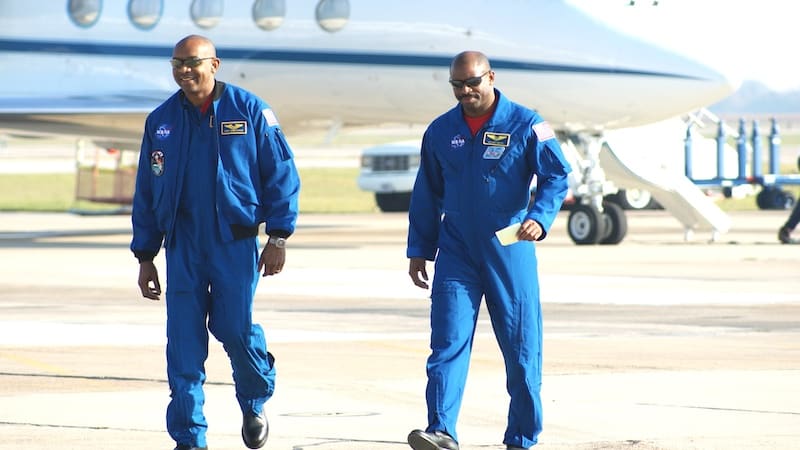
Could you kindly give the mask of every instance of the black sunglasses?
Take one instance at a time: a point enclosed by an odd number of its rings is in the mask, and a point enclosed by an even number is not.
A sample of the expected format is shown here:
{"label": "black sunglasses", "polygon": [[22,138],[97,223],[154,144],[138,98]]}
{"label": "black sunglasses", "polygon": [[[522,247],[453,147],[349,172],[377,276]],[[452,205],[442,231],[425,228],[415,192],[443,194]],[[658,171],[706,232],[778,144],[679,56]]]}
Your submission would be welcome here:
{"label": "black sunglasses", "polygon": [[205,60],[211,59],[215,59],[215,57],[207,57],[203,58],[193,57],[182,59],[173,57],[170,61],[173,68],[178,69],[185,66],[186,67],[193,68],[198,66]]}
{"label": "black sunglasses", "polygon": [[449,83],[451,84],[453,88],[461,88],[465,86],[471,87],[475,87],[481,84],[482,80],[484,76],[491,72],[491,70],[488,70],[479,76],[468,78],[464,80],[449,79]]}

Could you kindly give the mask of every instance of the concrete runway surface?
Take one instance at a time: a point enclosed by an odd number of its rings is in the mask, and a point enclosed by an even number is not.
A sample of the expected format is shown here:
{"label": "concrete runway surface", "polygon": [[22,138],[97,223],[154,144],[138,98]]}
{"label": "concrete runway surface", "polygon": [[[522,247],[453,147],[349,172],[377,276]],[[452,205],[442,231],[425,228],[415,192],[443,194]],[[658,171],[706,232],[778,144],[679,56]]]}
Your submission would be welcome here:
{"label": "concrete runway surface", "polygon": [[[789,211],[733,212],[733,229],[712,244],[698,231],[695,242],[684,242],[680,224],[663,210],[629,213],[629,237],[619,246],[574,246],[566,235],[566,212],[561,214],[547,240],[538,246],[545,328],[543,393],[545,426],[538,449],[792,449],[800,443],[800,246],[779,245],[775,234]],[[164,304],[141,299],[136,286],[137,265],[129,250],[129,216],[2,213],[0,223],[0,449],[171,449],[175,446],[165,431],[164,416],[168,395],[164,364]],[[401,450],[409,430],[425,426],[424,388],[429,326],[427,292],[410,285],[405,254],[406,215],[398,214],[304,215],[289,245],[287,267],[281,275],[261,280],[254,315],[264,327],[278,370],[276,394],[266,407],[271,427],[267,450]],[[502,364],[485,310],[481,315],[458,429],[463,450],[501,450],[507,405]],[[212,450],[244,449],[240,436],[241,417],[234,397],[228,361],[220,344],[212,339],[206,381],[209,446]],[[157,261],[164,277],[163,252]]]}

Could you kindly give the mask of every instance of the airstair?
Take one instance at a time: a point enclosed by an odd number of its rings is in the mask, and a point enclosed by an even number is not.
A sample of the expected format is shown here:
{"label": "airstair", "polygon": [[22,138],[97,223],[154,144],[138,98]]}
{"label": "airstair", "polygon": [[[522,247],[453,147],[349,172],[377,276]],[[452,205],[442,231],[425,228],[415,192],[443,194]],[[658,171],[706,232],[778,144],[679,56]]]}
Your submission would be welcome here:
{"label": "airstair", "polygon": [[[680,117],[645,126],[615,130],[606,132],[600,155],[600,164],[609,180],[620,188],[648,190],[656,200],[684,226],[684,240],[693,240],[695,231],[710,231],[712,242],[730,229],[731,220],[696,184],[685,175],[685,158],[674,149],[683,147],[686,134],[686,124]],[[698,160],[688,162],[693,165],[695,175],[700,176],[716,173],[716,164],[698,164]],[[698,147],[709,147],[709,151],[716,152],[716,140],[696,136],[693,146]],[[725,149],[735,154],[735,148]]]}

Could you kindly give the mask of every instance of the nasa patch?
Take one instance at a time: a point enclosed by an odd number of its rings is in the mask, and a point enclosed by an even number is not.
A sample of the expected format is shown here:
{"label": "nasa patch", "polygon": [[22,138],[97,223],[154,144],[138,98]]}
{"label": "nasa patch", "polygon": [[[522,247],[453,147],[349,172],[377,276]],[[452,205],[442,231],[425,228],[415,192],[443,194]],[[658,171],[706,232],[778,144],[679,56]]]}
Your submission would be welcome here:
{"label": "nasa patch", "polygon": [[150,161],[152,173],[156,176],[161,176],[164,171],[164,154],[162,150],[152,150],[150,157]]}
{"label": "nasa patch", "polygon": [[452,149],[456,149],[460,148],[464,146],[466,141],[464,137],[459,134],[453,137],[450,142],[451,148]]}
{"label": "nasa patch", "polygon": [[159,140],[165,140],[171,135],[172,127],[170,124],[162,124],[160,125],[159,125],[155,132],[156,138]]}

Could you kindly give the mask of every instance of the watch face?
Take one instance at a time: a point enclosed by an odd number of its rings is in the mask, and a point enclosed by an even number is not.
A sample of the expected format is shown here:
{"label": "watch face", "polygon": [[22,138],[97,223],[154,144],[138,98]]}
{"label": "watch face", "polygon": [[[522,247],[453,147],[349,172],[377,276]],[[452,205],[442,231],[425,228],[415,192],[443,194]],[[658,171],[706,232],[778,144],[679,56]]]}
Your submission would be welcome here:
{"label": "watch face", "polygon": [[273,244],[277,247],[280,248],[284,248],[286,243],[286,239],[278,237],[279,238],[271,238],[270,237],[269,242]]}

